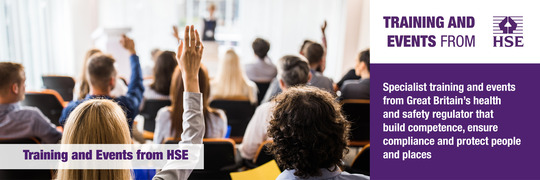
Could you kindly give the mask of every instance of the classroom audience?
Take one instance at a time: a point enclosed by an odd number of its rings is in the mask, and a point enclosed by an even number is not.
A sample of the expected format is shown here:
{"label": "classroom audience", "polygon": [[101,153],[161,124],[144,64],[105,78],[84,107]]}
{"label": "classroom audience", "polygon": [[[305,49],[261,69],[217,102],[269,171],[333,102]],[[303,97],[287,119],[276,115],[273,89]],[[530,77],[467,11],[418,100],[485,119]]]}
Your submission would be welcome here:
{"label": "classroom audience", "polygon": [[[184,87],[183,82],[182,71],[180,68],[176,68],[170,88],[171,106],[161,108],[158,112],[155,121],[155,128],[153,142],[157,144],[163,143],[166,138],[172,137],[176,139],[180,138],[182,128],[183,116],[182,118],[183,111]],[[227,119],[224,111],[217,109],[210,108],[208,98],[210,90],[209,78],[205,68],[201,67],[198,72],[199,80],[199,88],[203,96],[203,113],[206,126],[204,138],[224,138],[227,131]]]}
{"label": "classroom audience", "polygon": [[370,99],[370,51],[369,49],[359,53],[357,62],[355,67],[355,71],[356,75],[362,78],[355,80],[346,80],[340,89],[341,91],[341,99]]}
{"label": "classroom audience", "polygon": [[226,53],[224,57],[220,62],[220,66],[217,74],[211,82],[211,86],[212,88],[210,94],[211,95],[210,99],[242,99],[249,100],[253,104],[257,104],[257,92],[258,90],[256,84],[252,81],[248,79],[243,70],[238,56],[234,50],[230,49]]}
{"label": "classroom audience", "polygon": [[[275,106],[275,102],[267,102],[260,105],[256,110],[246,129],[242,143],[238,148],[242,157],[249,160],[253,159],[259,147],[264,141],[268,140],[267,131],[268,123],[271,117],[272,108]],[[285,91],[291,87],[305,85],[311,78],[310,70],[307,61],[302,57],[289,55],[283,57],[279,60],[278,71],[279,87]]]}
{"label": "classroom audience", "polygon": [[41,143],[49,144],[50,143],[57,143],[63,135],[55,129],[55,125],[51,123],[49,119],[38,109],[34,107],[21,106],[19,102],[25,99],[25,84],[26,78],[24,68],[21,64],[8,62],[0,62],[0,139],[8,139],[29,138],[34,137],[39,139]]}
{"label": "classroom audience", "polygon": [[350,124],[341,113],[341,107],[335,100],[332,94],[313,87],[293,87],[277,96],[273,101],[276,105],[271,113],[271,118],[268,129],[268,136],[274,140],[269,146],[269,150],[274,156],[279,166],[285,169],[278,177],[277,180],[287,179],[369,179],[369,177],[359,174],[350,174],[341,170],[339,166],[342,165],[342,160],[344,156],[348,151],[347,147]]}
{"label": "classroom audience", "polygon": [[176,58],[176,54],[171,51],[163,51],[157,58],[156,63],[154,67],[153,74],[153,78],[143,82],[144,86],[145,86],[145,90],[143,94],[144,99],[169,100],[169,95],[172,77],[174,71],[177,66]]}
{"label": "classroom audience", "polygon": [[134,41],[126,36],[124,35],[121,40],[122,46],[130,52],[131,76],[130,83],[128,87],[128,91],[126,95],[117,97],[113,97],[110,93],[116,83],[123,83],[116,81],[117,73],[114,65],[115,59],[110,56],[101,54],[96,54],[90,58],[87,67],[87,71],[90,87],[90,91],[84,99],[70,102],[63,111],[60,120],[60,124],[65,124],[69,115],[77,106],[85,101],[98,98],[103,99],[111,99],[119,103],[119,104],[125,112],[130,129],[132,128],[133,120],[138,113],[139,108],[144,90],[144,87],[142,81],[142,74],[138,56],[136,54]]}
{"label": "classroom audience", "polygon": [[[73,94],[74,100],[81,100],[85,98],[86,96],[90,91],[90,85],[88,81],[87,74],[87,70],[88,62],[91,56],[102,53],[102,51],[98,49],[91,49],[86,52],[86,53],[79,78],[75,85],[73,90]],[[122,83],[116,83],[112,90],[111,89],[110,95],[113,97],[118,97],[126,94],[128,89],[126,84]],[[124,82],[118,76],[116,82]]]}
{"label": "classroom audience", "polygon": [[270,48],[270,43],[262,38],[258,38],[253,41],[252,46],[256,59],[255,62],[245,65],[246,74],[248,78],[256,83],[270,83],[274,77],[275,78],[277,74],[277,70],[275,66],[267,55]]}

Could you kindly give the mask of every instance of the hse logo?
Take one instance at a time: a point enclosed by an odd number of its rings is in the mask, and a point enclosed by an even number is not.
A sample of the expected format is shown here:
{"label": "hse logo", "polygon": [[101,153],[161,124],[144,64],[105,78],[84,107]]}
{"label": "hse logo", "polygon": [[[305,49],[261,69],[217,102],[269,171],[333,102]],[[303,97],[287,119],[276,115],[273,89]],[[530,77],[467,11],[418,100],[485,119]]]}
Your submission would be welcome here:
{"label": "hse logo", "polygon": [[523,16],[493,16],[493,47],[523,47]]}

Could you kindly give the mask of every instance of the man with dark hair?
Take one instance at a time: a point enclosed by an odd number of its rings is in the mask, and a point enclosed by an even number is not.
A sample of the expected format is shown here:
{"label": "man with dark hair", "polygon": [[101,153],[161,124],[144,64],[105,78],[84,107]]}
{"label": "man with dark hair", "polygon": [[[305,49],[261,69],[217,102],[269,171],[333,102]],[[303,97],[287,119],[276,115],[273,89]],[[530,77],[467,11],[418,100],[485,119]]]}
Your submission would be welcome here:
{"label": "man with dark hair", "polygon": [[61,137],[61,133],[56,130],[54,124],[52,124],[48,118],[44,116],[40,110],[34,107],[24,107],[19,104],[20,101],[24,100],[25,94],[25,80],[26,80],[24,68],[21,64],[8,62],[0,62],[0,139],[10,139],[35,137],[40,139],[42,143],[57,143]]}
{"label": "man with dark hair", "polygon": [[318,43],[312,43],[307,46],[305,53],[305,57],[308,59],[311,71],[312,77],[311,82],[310,80],[309,85],[316,87],[317,87],[333,94],[334,94],[333,81],[329,78],[323,75],[321,72],[317,71],[317,70],[322,64],[324,60],[325,56],[324,57],[325,49]]}
{"label": "man with dark hair", "polygon": [[101,54],[91,57],[88,63],[88,77],[90,85],[90,92],[84,99],[70,102],[63,111],[59,122],[63,125],[73,109],[86,100],[100,98],[111,99],[118,103],[122,107],[125,112],[130,130],[132,129],[133,120],[138,113],[140,104],[142,100],[144,89],[141,68],[138,57],[136,54],[134,42],[133,40],[124,35],[121,41],[122,46],[131,53],[130,59],[131,63],[131,76],[127,94],[125,96],[113,97],[110,94],[111,90],[115,87],[115,83],[123,83],[121,82],[116,82],[117,71],[114,66],[115,60],[110,56]]}
{"label": "man with dark hair", "polygon": [[262,38],[258,38],[253,41],[252,46],[256,58],[255,62],[245,65],[246,74],[249,79],[257,83],[269,83],[275,77],[277,73],[277,69],[272,63],[270,59],[267,55],[270,48],[270,43]]}
{"label": "man with dark hair", "polygon": [[[253,159],[258,148],[264,141],[268,139],[267,132],[268,123],[270,119],[271,110],[276,103],[271,102],[267,102],[260,105],[256,110],[246,129],[242,143],[239,147],[239,150],[242,157],[249,160]],[[288,55],[281,58],[279,62],[278,75],[279,87],[284,91],[291,87],[302,86],[309,82],[311,76],[309,67],[307,61],[303,57]]]}
{"label": "man with dark hair", "polygon": [[341,113],[340,106],[335,100],[333,96],[329,93],[313,87],[293,87],[276,97],[273,101],[276,104],[273,109],[271,118],[268,129],[268,136],[273,139],[273,143],[270,144],[269,149],[276,159],[278,164],[285,169],[276,179],[369,179],[369,177],[358,174],[350,174],[346,172],[342,172],[339,166],[344,155],[348,150],[347,146],[350,124]]}
{"label": "man with dark hair", "polygon": [[346,80],[340,89],[341,91],[341,99],[370,99],[370,50],[368,49],[359,53],[358,60],[355,67],[355,71],[356,75],[362,77],[358,80]]}

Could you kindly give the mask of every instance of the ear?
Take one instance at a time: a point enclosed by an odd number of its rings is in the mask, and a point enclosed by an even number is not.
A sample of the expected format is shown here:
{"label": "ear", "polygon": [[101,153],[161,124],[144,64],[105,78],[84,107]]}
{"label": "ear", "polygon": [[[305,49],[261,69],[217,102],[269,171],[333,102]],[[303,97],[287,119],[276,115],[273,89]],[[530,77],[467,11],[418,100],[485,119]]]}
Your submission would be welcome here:
{"label": "ear", "polygon": [[312,73],[310,73],[312,72],[308,73],[308,83],[311,81],[312,77]]}
{"label": "ear", "polygon": [[13,83],[11,86],[11,89],[12,93],[16,94],[17,96],[19,93],[19,85],[17,83]]}
{"label": "ear", "polygon": [[279,84],[282,91],[286,90],[287,88],[285,84],[282,79],[279,79]]}
{"label": "ear", "polygon": [[116,84],[116,80],[115,76],[114,76],[110,78],[109,83],[110,90],[114,89],[114,88]]}

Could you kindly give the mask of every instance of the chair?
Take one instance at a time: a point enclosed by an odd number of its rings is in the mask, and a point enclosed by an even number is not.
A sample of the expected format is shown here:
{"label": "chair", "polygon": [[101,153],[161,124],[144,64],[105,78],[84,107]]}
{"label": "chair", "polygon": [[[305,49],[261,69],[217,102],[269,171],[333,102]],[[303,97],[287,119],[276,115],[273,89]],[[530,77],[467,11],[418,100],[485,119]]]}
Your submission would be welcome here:
{"label": "chair", "polygon": [[47,89],[51,89],[56,91],[61,95],[62,99],[66,101],[70,101],[73,100],[73,90],[75,85],[75,81],[72,77],[68,76],[42,76],[43,84],[46,90]]}
{"label": "chair", "polygon": [[[16,170],[0,170],[0,179],[52,179],[52,174],[53,174],[51,170],[39,170],[29,169],[27,170],[20,169]],[[40,144],[40,142],[37,138],[31,137],[31,138],[9,139],[0,139],[0,144]]]}
{"label": "chair", "polygon": [[349,168],[348,172],[353,173],[359,173],[364,174],[369,176],[370,174],[370,146],[369,144],[365,146],[364,146],[357,156],[356,157],[353,162],[350,169]]}
{"label": "chair", "polygon": [[140,113],[144,118],[145,119],[144,124],[144,129],[145,131],[154,132],[155,128],[155,119],[157,115],[157,112],[163,107],[172,105],[170,100],[146,100],[145,98],[143,108]]}
{"label": "chair", "polygon": [[224,110],[228,120],[228,124],[231,128],[230,138],[242,137],[251,118],[255,111],[256,106],[251,104],[248,100],[220,99],[214,99],[210,104],[211,107],[220,109]]}
{"label": "chair", "polygon": [[63,101],[62,97],[54,90],[47,89],[39,92],[33,91],[26,92],[25,99],[20,103],[25,106],[33,106],[38,108],[51,122],[57,126],[60,126],[59,120],[63,109],[67,103]]}
{"label": "chair", "polygon": [[347,99],[342,101],[342,108],[343,112],[347,119],[347,120],[351,122],[351,141],[350,145],[355,146],[359,145],[362,146],[369,143],[370,133],[370,104],[369,100],[363,99]]}
{"label": "chair", "polygon": [[272,154],[268,153],[268,145],[274,141],[271,140],[266,140],[268,141],[264,141],[259,147],[255,155],[253,160],[245,160],[244,162],[247,168],[255,168],[260,166],[270,161],[274,160],[274,156]]}
{"label": "chair", "polygon": [[[204,150],[204,170],[193,170],[189,178],[190,179],[230,179],[229,173],[235,171],[239,166],[235,161],[236,151],[235,147],[235,143],[232,139],[220,138],[203,138]],[[179,139],[168,138],[164,144],[177,144],[179,141]]]}
{"label": "chair", "polygon": [[260,105],[270,85],[270,82],[262,83],[260,83],[256,82],[256,84],[258,88],[259,92],[258,93],[258,101],[257,101]]}

